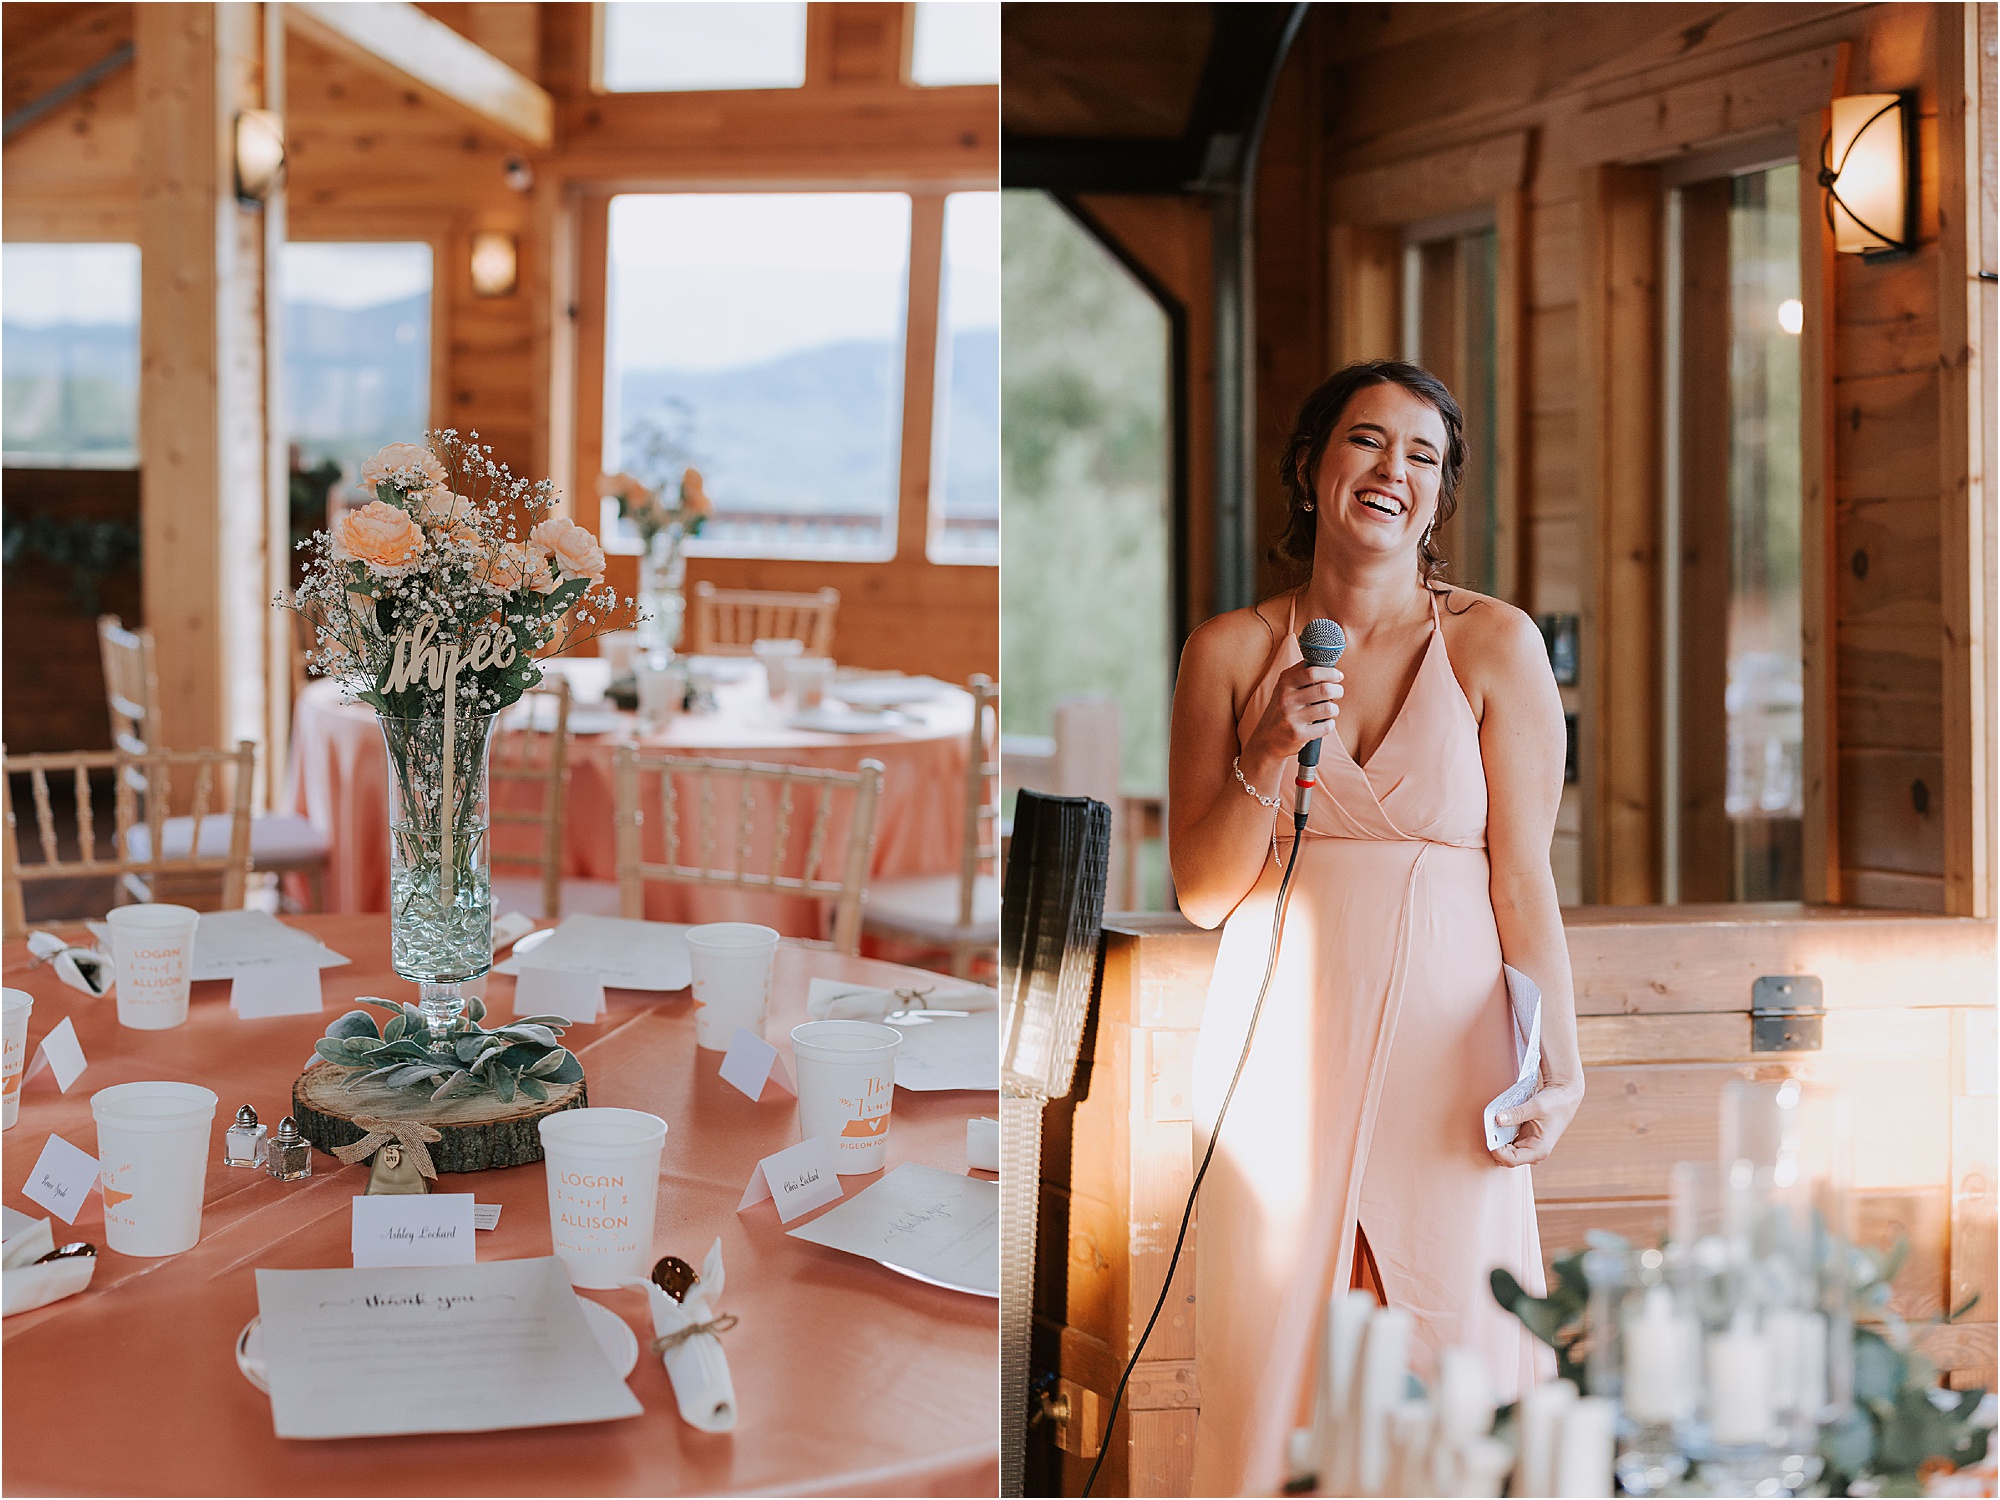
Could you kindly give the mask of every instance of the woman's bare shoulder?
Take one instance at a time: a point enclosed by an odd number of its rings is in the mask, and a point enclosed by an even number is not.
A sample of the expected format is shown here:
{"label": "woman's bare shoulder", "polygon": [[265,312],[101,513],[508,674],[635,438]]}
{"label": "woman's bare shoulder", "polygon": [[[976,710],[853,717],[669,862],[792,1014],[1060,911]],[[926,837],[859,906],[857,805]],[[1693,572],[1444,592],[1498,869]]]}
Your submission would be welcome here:
{"label": "woman's bare shoulder", "polygon": [[1288,595],[1281,594],[1250,608],[1237,609],[1209,619],[1191,632],[1182,651],[1182,671],[1221,672],[1233,678],[1263,667],[1284,630]]}
{"label": "woman's bare shoulder", "polygon": [[1481,688],[1516,687],[1550,673],[1543,636],[1533,618],[1517,607],[1502,600],[1454,586],[1440,594],[1440,616],[1448,652],[1462,680]]}

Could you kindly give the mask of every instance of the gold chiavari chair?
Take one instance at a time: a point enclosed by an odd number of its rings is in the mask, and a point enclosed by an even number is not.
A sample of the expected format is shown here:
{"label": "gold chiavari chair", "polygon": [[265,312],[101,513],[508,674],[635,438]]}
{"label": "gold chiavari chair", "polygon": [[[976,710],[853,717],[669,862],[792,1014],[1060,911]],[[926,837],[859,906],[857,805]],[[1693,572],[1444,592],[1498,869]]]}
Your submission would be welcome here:
{"label": "gold chiavari chair", "polygon": [[807,656],[830,656],[840,595],[837,589],[826,587],[807,593],[720,589],[703,580],[694,585],[692,651],[697,654],[750,656],[754,642],[761,639],[796,639],[804,642]]}
{"label": "gold chiavari chair", "polygon": [[[832,948],[851,955],[857,952],[883,774],[882,763],[865,759],[855,771],[671,756],[622,745],[615,753],[617,864],[622,916],[643,917],[645,881],[661,881],[734,889],[775,896],[818,898],[833,904]],[[661,818],[663,858],[653,862],[642,857],[642,792],[655,777]],[[849,802],[846,834],[838,849],[829,849],[837,803]],[[770,838],[761,858],[755,853],[765,831]],[[829,856],[838,858],[837,873],[828,872]]]}
{"label": "gold chiavari chair", "polygon": [[969,975],[974,957],[987,953],[997,963],[999,936],[999,885],[998,881],[1000,776],[998,686],[982,675],[972,677],[967,685],[974,699],[974,717],[969,739],[966,796],[960,869],[957,876],[912,876],[879,881],[871,888],[863,926],[871,934],[949,951],[954,975]]}
{"label": "gold chiavari chair", "polygon": [[[200,907],[241,908],[250,866],[251,796],[255,762],[255,745],[243,740],[235,750],[66,752],[3,757],[6,776],[0,785],[4,806],[4,928],[7,941],[26,935],[24,887],[27,882],[115,877],[121,890],[144,900],[171,900]],[[164,796],[141,797],[140,787],[164,785],[175,771],[193,775],[190,822],[196,835],[185,854],[166,853]],[[28,775],[41,862],[24,865],[21,860],[11,782],[17,774]],[[50,775],[69,775],[76,806],[77,853],[73,858],[63,852],[50,791]],[[89,773],[112,772],[114,824],[108,850],[101,854]],[[135,853],[134,832],[151,829],[144,853]],[[223,836],[212,841],[201,838],[204,824],[221,829]]]}

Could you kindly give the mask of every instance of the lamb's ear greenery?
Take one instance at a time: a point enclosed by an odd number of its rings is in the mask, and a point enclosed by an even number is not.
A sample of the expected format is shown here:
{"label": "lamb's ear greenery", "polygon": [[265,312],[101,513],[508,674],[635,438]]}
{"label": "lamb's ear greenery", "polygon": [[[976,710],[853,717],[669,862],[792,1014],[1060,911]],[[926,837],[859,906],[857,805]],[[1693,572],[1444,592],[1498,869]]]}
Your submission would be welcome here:
{"label": "lamb's ear greenery", "polygon": [[[513,1020],[489,1031],[478,1024],[486,1009],[474,999],[462,1025],[447,1036],[434,1038],[419,1007],[363,996],[360,1003],[390,1012],[380,1030],[367,1010],[350,1011],[333,1022],[315,1046],[316,1057],[348,1071],[345,1088],[373,1082],[392,1088],[420,1090],[436,1103],[488,1093],[509,1103],[517,1092],[537,1101],[547,1100],[550,1088],[582,1081],[582,1064],[559,1041],[570,1022],[566,1017],[543,1015]],[[445,1044],[434,1051],[433,1040]]]}

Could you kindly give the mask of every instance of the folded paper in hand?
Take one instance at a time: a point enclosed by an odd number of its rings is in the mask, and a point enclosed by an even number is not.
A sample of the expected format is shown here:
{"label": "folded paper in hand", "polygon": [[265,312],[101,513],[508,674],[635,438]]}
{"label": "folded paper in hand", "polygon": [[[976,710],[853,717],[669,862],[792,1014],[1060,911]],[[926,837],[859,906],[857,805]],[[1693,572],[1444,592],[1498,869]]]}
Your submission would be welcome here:
{"label": "folded paper in hand", "polygon": [[683,1419],[702,1432],[729,1432],[736,1426],[737,1406],[727,1356],[719,1335],[736,1320],[718,1309],[725,1283],[721,1238],[715,1238],[696,1280],[678,1303],[651,1281],[628,1283],[646,1289],[658,1345]]}
{"label": "folded paper in hand", "polygon": [[1538,1091],[1541,1055],[1541,992],[1532,979],[1510,965],[1503,966],[1510,1005],[1517,1071],[1515,1084],[1486,1105],[1483,1114],[1486,1143],[1489,1150],[1514,1142],[1519,1125],[1500,1126],[1495,1119],[1498,1113],[1525,1103]]}

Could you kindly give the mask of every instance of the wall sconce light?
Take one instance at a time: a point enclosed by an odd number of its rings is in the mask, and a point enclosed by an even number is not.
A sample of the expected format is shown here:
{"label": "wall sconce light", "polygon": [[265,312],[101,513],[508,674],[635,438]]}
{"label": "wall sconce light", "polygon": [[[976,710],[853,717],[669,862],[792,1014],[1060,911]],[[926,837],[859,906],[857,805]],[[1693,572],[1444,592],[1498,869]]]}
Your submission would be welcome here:
{"label": "wall sconce light", "polygon": [[1838,251],[1876,259],[1908,254],[1915,246],[1913,101],[1905,94],[1871,94],[1835,98],[1832,107],[1832,128],[1823,145],[1819,181],[1826,194],[1826,213]]}
{"label": "wall sconce light", "polygon": [[501,231],[479,231],[473,235],[470,267],[474,294],[481,297],[502,297],[512,295],[516,289],[518,274],[517,240],[514,235]]}
{"label": "wall sconce light", "polygon": [[235,123],[235,157],[236,197],[244,206],[261,207],[273,191],[285,166],[285,146],[283,124],[279,114],[268,110],[251,109],[238,112]]}

